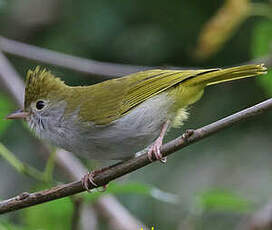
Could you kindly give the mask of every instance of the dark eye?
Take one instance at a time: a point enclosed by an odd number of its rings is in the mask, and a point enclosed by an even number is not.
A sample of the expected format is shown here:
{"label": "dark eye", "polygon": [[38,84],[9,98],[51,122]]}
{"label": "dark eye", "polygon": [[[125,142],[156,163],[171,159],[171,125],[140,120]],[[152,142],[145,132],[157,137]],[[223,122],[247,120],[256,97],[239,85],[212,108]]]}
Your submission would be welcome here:
{"label": "dark eye", "polygon": [[37,110],[39,110],[43,109],[45,105],[44,101],[39,100],[38,102],[37,100],[36,106]]}

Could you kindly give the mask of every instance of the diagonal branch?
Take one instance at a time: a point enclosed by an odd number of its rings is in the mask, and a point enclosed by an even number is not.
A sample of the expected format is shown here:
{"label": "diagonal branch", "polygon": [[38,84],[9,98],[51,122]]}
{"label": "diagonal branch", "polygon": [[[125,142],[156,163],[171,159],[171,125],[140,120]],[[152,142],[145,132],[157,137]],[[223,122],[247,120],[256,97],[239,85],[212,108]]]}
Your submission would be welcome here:
{"label": "diagonal branch", "polygon": [[146,69],[148,69],[148,67],[124,64],[117,64],[97,61],[69,55],[47,49],[8,39],[0,36],[0,48],[3,52],[11,54],[31,60],[62,67],[86,74],[98,75],[105,76],[109,78],[118,77]]}
{"label": "diagonal branch", "polygon": [[[234,124],[262,113],[272,108],[272,98],[265,101],[217,121],[194,131],[192,135],[185,139],[183,135],[169,142],[162,147],[162,152],[163,156],[167,156],[178,150],[179,150],[193,143],[209,136],[217,132]],[[3,213],[9,212],[38,204],[76,194],[84,191],[84,188],[80,180],[71,183],[58,186],[50,189],[29,194],[25,193],[7,200],[0,202],[0,214]],[[151,163],[148,158],[147,153],[140,156],[118,164],[98,174],[94,177],[94,181],[98,186],[102,186],[117,178],[141,168]],[[90,188],[94,188],[94,186],[90,184]]]}

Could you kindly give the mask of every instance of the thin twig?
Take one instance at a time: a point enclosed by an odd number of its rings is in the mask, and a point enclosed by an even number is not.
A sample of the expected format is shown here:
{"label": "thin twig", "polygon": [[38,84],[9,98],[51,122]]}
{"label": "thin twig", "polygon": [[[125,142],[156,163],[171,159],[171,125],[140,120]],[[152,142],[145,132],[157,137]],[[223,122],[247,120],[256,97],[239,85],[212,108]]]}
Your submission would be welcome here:
{"label": "thin twig", "polygon": [[[102,197],[96,201],[96,206],[98,211],[102,210],[103,213],[107,213],[107,215],[113,219],[110,221],[116,223],[116,228],[112,229],[121,230],[131,230],[138,229],[140,225],[144,229],[148,228],[135,217],[125,208],[118,201],[115,197],[109,195],[106,197]],[[22,81],[19,76],[11,65],[6,57],[5,57],[0,50],[0,82],[4,83],[8,92],[13,98],[17,105],[21,107],[23,106],[24,85]],[[68,173],[71,180],[79,180],[88,171],[74,155],[64,150],[58,149],[56,152],[56,162],[58,166],[62,168],[64,172]],[[85,209],[90,220],[95,217],[91,217],[93,214],[91,207]],[[27,193],[24,193],[19,196],[20,197],[27,195]],[[119,212],[115,212],[115,210],[119,210]],[[47,153],[50,154],[50,152]]]}
{"label": "thin twig", "polygon": [[38,47],[9,39],[0,36],[0,48],[3,52],[21,57],[23,57],[27,59],[44,63],[58,66],[77,71],[78,72],[88,74],[105,76],[111,78],[125,75],[146,69],[149,67],[138,66],[134,65],[118,64],[103,62],[96,61],[73,56],[54,51],[47,49]]}
{"label": "thin twig", "polygon": [[2,84],[7,91],[9,92],[13,99],[18,105],[23,106],[24,94],[24,84],[22,80],[17,73],[13,68],[9,62],[9,61],[0,50],[0,77]]}
{"label": "thin twig", "polygon": [[[139,71],[145,70],[153,68],[161,68],[159,67],[152,67],[132,65],[120,64],[116,63],[101,62],[65,54],[47,49],[8,39],[0,36],[0,50],[6,53],[25,58],[30,60],[53,65],[65,68],[82,73],[87,74],[103,76],[105,78],[113,78],[122,76]],[[250,63],[264,63],[268,69],[269,68],[272,67],[272,54],[267,56],[250,61]],[[193,69],[197,67],[182,67],[168,66],[167,69]],[[166,68],[165,66],[162,68]]]}
{"label": "thin twig", "polygon": [[[272,108],[272,98],[227,117],[203,127],[195,130],[191,136],[185,139],[181,136],[170,142],[162,146],[162,155],[167,156],[178,150],[179,150],[193,143],[209,136],[240,121],[253,117],[266,111]],[[24,195],[23,197],[17,196],[7,200],[0,202],[0,214],[5,213],[39,204],[79,193],[85,191],[81,181],[81,180],[62,185],[46,190]],[[151,163],[146,153],[140,156],[121,163],[98,174],[94,177],[94,181],[98,186],[102,186],[117,178],[141,168]],[[90,184],[90,188],[95,188],[94,186]]]}
{"label": "thin twig", "polygon": [[6,160],[14,168],[20,173],[21,173],[36,179],[39,181],[43,182],[47,182],[50,180],[47,180],[41,172],[35,168],[34,168],[27,164],[22,163],[15,155],[11,152],[0,142],[0,156]]}

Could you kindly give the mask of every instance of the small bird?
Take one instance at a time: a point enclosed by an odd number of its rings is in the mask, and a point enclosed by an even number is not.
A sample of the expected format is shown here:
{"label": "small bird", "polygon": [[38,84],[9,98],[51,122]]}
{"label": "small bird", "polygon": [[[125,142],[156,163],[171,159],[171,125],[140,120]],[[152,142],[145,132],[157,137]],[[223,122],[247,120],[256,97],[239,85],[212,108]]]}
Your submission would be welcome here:
{"label": "small bird", "polygon": [[189,115],[187,111],[188,106],[199,100],[203,94],[205,87],[223,82],[254,76],[267,73],[263,64],[253,64],[223,69],[179,70],[150,70],[134,73],[121,78],[109,80],[93,85],[72,87],[67,85],[49,71],[38,67],[27,72],[25,94],[24,109],[11,114],[6,118],[11,119],[24,118],[40,138],[47,140],[54,145],[81,156],[102,160],[123,160],[133,157],[139,151],[148,148],[148,156],[151,161],[155,159],[165,161],[160,151],[165,134],[170,127],[180,127]]}

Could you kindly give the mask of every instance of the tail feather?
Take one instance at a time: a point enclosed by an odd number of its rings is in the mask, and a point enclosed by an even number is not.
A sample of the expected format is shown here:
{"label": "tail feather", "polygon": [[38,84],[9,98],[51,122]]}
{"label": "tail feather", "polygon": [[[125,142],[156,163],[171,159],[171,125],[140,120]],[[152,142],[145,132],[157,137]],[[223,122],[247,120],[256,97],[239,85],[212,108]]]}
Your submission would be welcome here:
{"label": "tail feather", "polygon": [[218,84],[218,83],[230,81],[244,78],[251,77],[259,75],[264,74],[267,72],[267,68],[262,64],[249,64],[251,65],[246,65],[224,69],[219,69],[216,71],[214,71],[199,75],[194,78],[192,78],[186,82],[189,85],[203,84],[207,86],[210,85]]}

